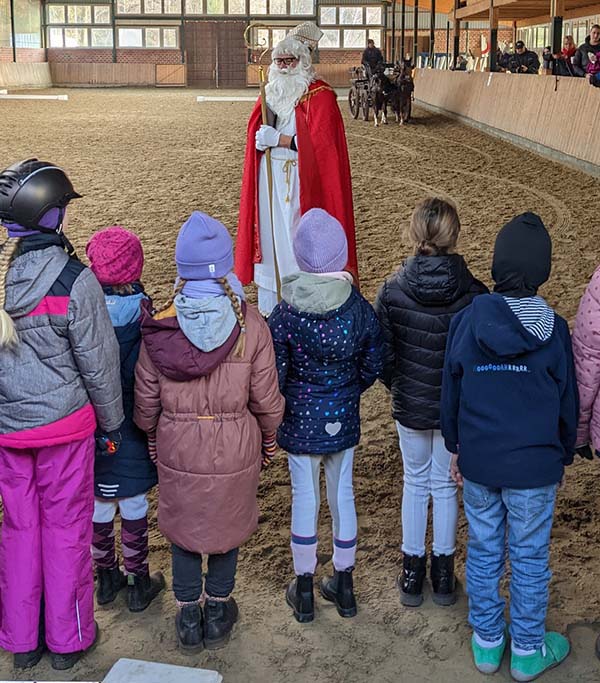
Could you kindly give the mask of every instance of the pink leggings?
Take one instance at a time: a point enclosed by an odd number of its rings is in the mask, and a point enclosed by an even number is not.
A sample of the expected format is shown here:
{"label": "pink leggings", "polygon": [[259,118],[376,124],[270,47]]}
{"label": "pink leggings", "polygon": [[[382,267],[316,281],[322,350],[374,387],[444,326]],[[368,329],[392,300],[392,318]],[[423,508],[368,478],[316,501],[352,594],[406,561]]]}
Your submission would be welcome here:
{"label": "pink leggings", "polygon": [[94,436],[61,445],[27,449],[16,449],[0,446],[0,493],[4,508],[0,554],[0,646],[11,652],[26,652],[37,648],[41,599],[45,601],[45,637],[48,648],[55,653],[68,653],[85,649],[91,645],[95,636],[93,613],[93,575],[90,548],[92,539]]}

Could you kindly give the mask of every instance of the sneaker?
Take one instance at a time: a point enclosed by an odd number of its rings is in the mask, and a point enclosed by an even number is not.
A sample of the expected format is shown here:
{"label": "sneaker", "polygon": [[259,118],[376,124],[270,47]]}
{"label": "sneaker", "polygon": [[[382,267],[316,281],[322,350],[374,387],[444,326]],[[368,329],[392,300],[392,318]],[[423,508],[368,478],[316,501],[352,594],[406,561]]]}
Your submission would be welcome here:
{"label": "sneaker", "polygon": [[505,635],[501,644],[495,647],[486,648],[479,645],[476,641],[475,633],[473,635],[471,641],[472,652],[475,666],[480,673],[487,674],[494,674],[499,670],[506,647],[507,639]]}
{"label": "sneaker", "polygon": [[556,632],[549,632],[545,634],[544,643],[540,649],[535,651],[529,655],[521,655],[511,654],[511,674],[514,680],[521,682],[533,681],[546,671],[559,665],[568,655],[570,651],[570,644],[567,638]]}
{"label": "sneaker", "polygon": [[98,642],[99,634],[99,628],[97,623],[95,623],[95,637],[93,643],[86,649],[68,653],[57,653],[51,652],[51,665],[54,670],[62,671],[71,669],[83,656],[93,650]]}

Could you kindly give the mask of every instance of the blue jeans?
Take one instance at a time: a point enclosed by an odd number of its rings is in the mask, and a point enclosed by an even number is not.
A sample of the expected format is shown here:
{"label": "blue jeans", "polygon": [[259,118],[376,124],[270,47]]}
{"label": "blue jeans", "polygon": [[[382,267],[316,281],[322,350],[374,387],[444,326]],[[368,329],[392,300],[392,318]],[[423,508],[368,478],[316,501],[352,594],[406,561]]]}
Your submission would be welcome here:
{"label": "blue jeans", "polygon": [[491,488],[464,479],[463,493],[464,507],[469,526],[469,532],[466,568],[467,591],[469,598],[469,621],[475,632],[484,640],[494,641],[503,636],[505,629],[504,610],[505,602],[499,592],[499,584],[505,569],[506,550],[508,549],[511,567],[510,594],[510,634],[515,647],[526,650],[538,650],[544,642],[549,583],[551,576],[549,565],[549,548],[557,485],[531,489]]}

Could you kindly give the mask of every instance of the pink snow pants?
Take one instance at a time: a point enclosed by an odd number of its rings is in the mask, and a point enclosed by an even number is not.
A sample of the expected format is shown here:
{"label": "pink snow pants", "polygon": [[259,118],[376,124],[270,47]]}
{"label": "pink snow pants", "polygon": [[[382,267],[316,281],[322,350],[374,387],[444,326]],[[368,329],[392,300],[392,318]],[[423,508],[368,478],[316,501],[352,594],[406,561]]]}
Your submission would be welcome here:
{"label": "pink snow pants", "polygon": [[96,637],[93,613],[93,574],[90,548],[92,540],[94,439],[93,435],[84,439],[60,445],[26,449],[15,449],[0,446],[0,493],[4,508],[0,547],[0,647],[14,653],[31,651],[37,647],[41,599],[45,601],[45,637],[48,648],[55,653],[70,653],[88,648]]}

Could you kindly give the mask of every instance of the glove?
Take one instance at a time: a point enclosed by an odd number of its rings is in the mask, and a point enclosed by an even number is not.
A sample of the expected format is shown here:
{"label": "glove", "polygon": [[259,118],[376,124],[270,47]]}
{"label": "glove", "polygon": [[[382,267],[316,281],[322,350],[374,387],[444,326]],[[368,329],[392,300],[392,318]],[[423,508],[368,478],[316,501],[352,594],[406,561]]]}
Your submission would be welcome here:
{"label": "glove", "polygon": [[591,449],[589,444],[585,444],[576,448],[575,451],[580,457],[590,460],[594,460],[594,456]]}
{"label": "glove", "polygon": [[152,462],[156,465],[157,461],[156,433],[148,434],[148,448],[149,456]]}
{"label": "glove", "polygon": [[262,465],[261,469],[265,469],[272,461],[275,455],[277,450],[277,446],[276,439],[274,434],[263,436],[263,439],[261,451],[262,461]]}
{"label": "glove", "polygon": [[280,133],[273,127],[266,125],[261,125],[260,129],[256,133],[255,137],[256,149],[260,151],[264,151],[269,148],[278,146],[280,137]]}
{"label": "glove", "polygon": [[107,455],[112,455],[116,454],[121,444],[122,438],[121,434],[119,430],[111,431],[96,437],[96,441],[98,449]]}

